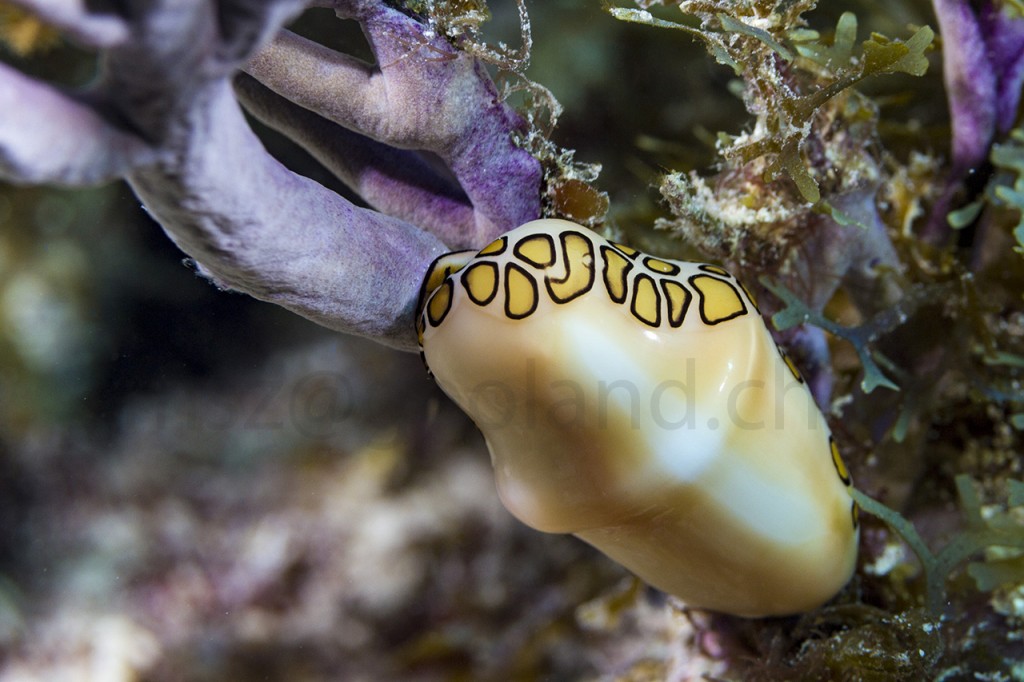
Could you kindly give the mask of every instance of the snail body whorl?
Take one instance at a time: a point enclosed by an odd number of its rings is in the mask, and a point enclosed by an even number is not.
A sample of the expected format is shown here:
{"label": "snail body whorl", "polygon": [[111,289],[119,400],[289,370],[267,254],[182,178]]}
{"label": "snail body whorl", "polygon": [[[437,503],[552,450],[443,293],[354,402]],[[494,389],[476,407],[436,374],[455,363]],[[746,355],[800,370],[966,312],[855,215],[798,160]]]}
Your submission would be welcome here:
{"label": "snail body whorl", "polygon": [[479,251],[449,254],[436,261],[425,281],[418,326],[425,363],[445,392],[472,417],[487,439],[501,499],[514,515],[537,530],[576,534],[651,584],[695,606],[746,616],[782,615],[809,610],[829,599],[847,582],[854,568],[858,536],[857,509],[848,491],[850,480],[826,423],[797,370],[773,340],[747,291],[730,274],[716,266],[653,258],[567,221],[541,219],[515,229]]}

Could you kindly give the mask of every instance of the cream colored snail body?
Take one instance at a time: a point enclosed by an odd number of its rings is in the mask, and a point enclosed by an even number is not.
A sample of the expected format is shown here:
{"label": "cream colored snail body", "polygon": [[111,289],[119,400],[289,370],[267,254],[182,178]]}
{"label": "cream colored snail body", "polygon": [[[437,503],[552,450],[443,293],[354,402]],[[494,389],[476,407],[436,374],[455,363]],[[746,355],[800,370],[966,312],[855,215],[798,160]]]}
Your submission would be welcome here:
{"label": "cream colored snail body", "polygon": [[747,292],[727,271],[714,266],[653,258],[565,220],[539,220],[514,229],[480,251],[449,254],[437,260],[425,280],[418,326],[425,362],[444,391],[473,418],[487,439],[501,499],[514,516],[540,531],[574,533],[655,586],[694,606],[745,616],[781,615],[809,610],[825,602],[848,581],[855,563],[858,530],[857,509],[848,492],[850,480],[826,425],[799,373],[773,340]]}

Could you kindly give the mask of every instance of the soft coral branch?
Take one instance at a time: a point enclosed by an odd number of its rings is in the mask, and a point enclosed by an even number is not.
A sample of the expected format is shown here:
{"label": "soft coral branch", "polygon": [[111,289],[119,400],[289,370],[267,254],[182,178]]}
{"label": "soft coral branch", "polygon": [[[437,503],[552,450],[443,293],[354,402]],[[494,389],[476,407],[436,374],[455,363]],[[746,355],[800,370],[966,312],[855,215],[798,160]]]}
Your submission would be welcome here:
{"label": "soft coral branch", "polygon": [[976,5],[960,0],[933,0],[943,39],[944,74],[952,121],[952,159],[955,173],[962,173],[986,159],[995,134],[1007,132],[1016,119],[1024,77],[1024,19],[1011,17],[991,0]]}
{"label": "soft coral branch", "polygon": [[[412,321],[420,280],[430,260],[451,246],[481,245],[499,233],[540,215],[540,164],[512,141],[525,123],[501,101],[482,64],[427,34],[427,26],[377,0],[333,3],[286,0],[127,0],[101,12],[74,0],[27,0],[19,3],[101,54],[101,78],[88,92],[70,95],[4,66],[0,72],[0,169],[4,178],[21,183],[90,184],[124,176],[171,238],[217,283],[284,306],[333,329],[363,335],[402,349],[416,348]],[[245,121],[230,81],[247,60],[255,77],[239,76],[237,90],[255,115],[295,139],[382,212],[357,207],[327,188],[292,172],[268,154]],[[362,23],[377,58],[376,67],[286,33],[271,41],[285,21],[304,6],[330,6]]]}
{"label": "soft coral branch", "polygon": [[46,84],[36,81],[5,65],[0,64],[0,175],[21,184],[49,184],[73,186],[100,183],[123,175],[133,167],[147,162],[155,156],[155,151],[138,137],[116,126],[93,107]]}
{"label": "soft coral branch", "polygon": [[127,181],[181,249],[195,258],[202,272],[219,284],[280,305],[332,329],[362,335],[405,350],[415,349],[412,326],[421,273],[445,248],[438,238],[401,220],[358,207],[314,181],[293,173],[267,154],[244,120],[228,83],[221,81],[202,93],[174,157],[133,171]]}
{"label": "soft coral branch", "polygon": [[389,146],[429,152],[440,158],[455,176],[474,209],[472,224],[459,227],[461,234],[448,238],[448,246],[459,248],[485,243],[499,234],[540,215],[540,166],[532,156],[516,146],[510,133],[525,131],[525,122],[501,100],[482,63],[467,54],[458,51],[439,37],[430,35],[427,26],[385,4],[365,0],[337,2],[338,15],[354,18],[362,25],[378,62],[374,67],[284,31],[247,64],[246,71],[277,94],[325,118]]}
{"label": "soft coral branch", "polygon": [[264,123],[284,134],[300,145],[337,177],[356,192],[373,208],[424,228],[450,244],[459,244],[471,232],[474,221],[473,207],[459,185],[441,173],[417,152],[398,149],[373,140],[332,122],[277,95],[249,76],[243,74],[235,78],[236,93],[248,112]]}
{"label": "soft coral branch", "polygon": [[924,234],[933,242],[942,243],[948,240],[951,232],[946,216],[954,206],[965,179],[970,171],[985,163],[996,136],[1007,132],[1016,121],[1024,79],[1024,18],[1009,16],[995,0],[970,3],[965,0],[932,0],[943,39],[943,66],[951,123],[951,166],[945,189],[934,206]]}

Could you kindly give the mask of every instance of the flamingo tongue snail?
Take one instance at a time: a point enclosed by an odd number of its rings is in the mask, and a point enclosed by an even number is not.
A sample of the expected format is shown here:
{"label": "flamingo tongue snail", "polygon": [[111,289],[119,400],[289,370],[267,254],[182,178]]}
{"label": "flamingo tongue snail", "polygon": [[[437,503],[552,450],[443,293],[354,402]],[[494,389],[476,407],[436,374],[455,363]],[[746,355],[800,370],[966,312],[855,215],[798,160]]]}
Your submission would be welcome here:
{"label": "flamingo tongue snail", "polygon": [[851,481],[824,419],[794,365],[776,345],[745,288],[726,271],[716,266],[655,258],[603,238],[582,226],[562,220],[536,220],[513,230],[477,252],[456,252],[437,259],[425,278],[416,327],[425,363],[443,390],[474,420],[487,439],[501,499],[521,521],[541,531],[575,534],[653,585],[694,606],[750,617],[791,614],[820,606],[847,582],[855,565],[858,535],[857,508],[848,491]]}

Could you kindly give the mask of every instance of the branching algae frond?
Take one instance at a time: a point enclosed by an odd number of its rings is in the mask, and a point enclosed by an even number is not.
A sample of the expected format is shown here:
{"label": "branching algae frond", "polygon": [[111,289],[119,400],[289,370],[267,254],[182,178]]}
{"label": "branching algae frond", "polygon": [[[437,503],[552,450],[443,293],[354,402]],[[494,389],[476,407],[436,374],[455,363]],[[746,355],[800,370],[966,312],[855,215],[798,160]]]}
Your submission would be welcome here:
{"label": "branching algae frond", "polygon": [[973,555],[986,553],[983,560],[969,563],[966,570],[980,591],[989,592],[998,588],[1024,584],[1024,517],[1019,513],[1024,505],[1024,482],[1013,480],[1007,480],[1008,496],[1006,507],[983,507],[970,477],[961,474],[955,480],[960,503],[965,519],[965,528],[937,552],[932,552],[912,524],[896,512],[859,491],[852,493],[863,510],[882,519],[906,542],[920,561],[925,576],[925,602],[929,610],[937,616],[941,614],[947,591],[946,583],[955,569]]}
{"label": "branching algae frond", "polygon": [[[771,271],[773,280],[794,292],[814,311],[821,312],[844,282],[862,314],[869,316],[900,299],[904,282],[892,276],[904,270],[875,199],[900,165],[883,151],[878,133],[879,111],[876,104],[853,87],[871,76],[900,73],[918,76],[926,71],[934,33],[922,26],[902,41],[874,34],[859,42],[855,15],[844,12],[829,36],[810,30],[801,15],[814,7],[814,2],[774,3],[670,2],[691,19],[687,24],[656,18],[647,11],[655,2],[638,2],[645,9],[609,8],[620,19],[682,30],[701,39],[717,61],[728,66],[740,79],[739,93],[752,119],[746,132],[718,134],[719,170],[710,179],[690,170],[666,173],[659,188],[674,218],[660,220],[658,226],[680,235],[706,255],[731,262],[751,280]],[[816,368],[829,367],[821,336],[804,332],[801,339],[791,336],[794,354]],[[808,373],[819,402],[827,403],[832,384],[826,368]]]}
{"label": "branching algae frond", "polygon": [[851,343],[864,369],[864,376],[860,384],[863,391],[868,394],[878,387],[898,390],[897,386],[885,375],[876,362],[876,356],[880,362],[891,364],[884,356],[878,356],[871,346],[872,342],[908,319],[905,310],[891,309],[881,312],[870,321],[856,327],[845,327],[808,308],[806,304],[784,287],[766,278],[762,278],[761,283],[782,301],[786,307],[773,315],[772,321],[776,329],[782,332],[801,324],[811,324]]}
{"label": "branching algae frond", "polygon": [[[850,12],[841,16],[830,45],[817,32],[805,28],[801,15],[814,6],[813,2],[794,2],[776,8],[772,2],[683,2],[671,3],[699,22],[697,26],[657,19],[647,11],[615,7],[608,10],[619,19],[682,30],[701,39],[718,62],[729,66],[742,81],[742,99],[753,120],[750,130],[739,135],[719,133],[718,148],[723,167],[713,185],[695,173],[669,173],[660,188],[677,218],[662,225],[683,232],[708,252],[765,266],[784,255],[786,241],[800,238],[789,228],[825,196],[818,211],[842,211],[827,199],[877,185],[885,173],[872,152],[876,106],[851,88],[868,77],[901,72],[920,76],[927,68],[926,53],[935,34],[924,26],[906,40],[891,40],[875,34],[857,46],[857,19]],[[793,184],[772,182],[787,175]],[[655,2],[638,2],[645,9]]]}
{"label": "branching algae frond", "polygon": [[1019,128],[1012,131],[1009,141],[1002,144],[994,145],[991,156],[992,164],[1003,173],[996,177],[990,186],[992,203],[1017,211],[1018,221],[1012,232],[1016,241],[1015,250],[1024,257],[1024,129]]}

